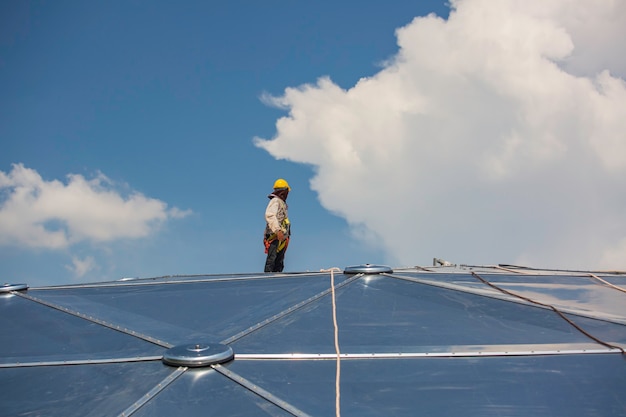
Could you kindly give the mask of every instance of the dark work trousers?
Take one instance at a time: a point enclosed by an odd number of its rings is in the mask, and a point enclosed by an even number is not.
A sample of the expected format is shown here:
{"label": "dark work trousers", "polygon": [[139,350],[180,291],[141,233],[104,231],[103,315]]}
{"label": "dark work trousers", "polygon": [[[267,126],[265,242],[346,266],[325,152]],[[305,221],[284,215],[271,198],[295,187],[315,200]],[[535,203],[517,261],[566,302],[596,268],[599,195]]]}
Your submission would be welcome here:
{"label": "dark work trousers", "polygon": [[284,264],[285,248],[279,252],[277,250],[279,242],[278,239],[276,239],[270,243],[268,250],[267,257],[265,265],[264,272],[283,272]]}

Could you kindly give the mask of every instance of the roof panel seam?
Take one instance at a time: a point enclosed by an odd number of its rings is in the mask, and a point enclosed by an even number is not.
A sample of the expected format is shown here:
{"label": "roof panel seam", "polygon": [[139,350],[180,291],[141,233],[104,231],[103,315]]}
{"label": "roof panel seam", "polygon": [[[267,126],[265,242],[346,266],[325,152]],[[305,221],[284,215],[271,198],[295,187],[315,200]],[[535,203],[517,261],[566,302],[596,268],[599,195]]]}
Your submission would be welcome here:
{"label": "roof panel seam", "polygon": [[16,295],[45,306],[88,321],[116,331],[129,335],[166,348],[171,348],[173,345],[152,337],[105,321],[70,309],[62,306],[51,303],[27,294],[20,293],[16,293]]}
{"label": "roof panel seam", "polygon": [[[327,295],[331,294],[333,288],[329,288],[307,299],[260,322],[220,342],[223,344],[230,344],[269,324],[280,319]],[[362,274],[357,274],[336,285],[335,290],[348,285],[364,275]]]}

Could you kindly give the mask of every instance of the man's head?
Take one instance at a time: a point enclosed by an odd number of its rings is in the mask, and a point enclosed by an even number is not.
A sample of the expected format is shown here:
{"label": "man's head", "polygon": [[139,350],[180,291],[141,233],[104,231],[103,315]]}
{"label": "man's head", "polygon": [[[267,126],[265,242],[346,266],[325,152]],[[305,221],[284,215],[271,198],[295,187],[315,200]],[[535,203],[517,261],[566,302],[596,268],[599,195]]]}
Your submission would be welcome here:
{"label": "man's head", "polygon": [[289,185],[286,180],[285,180],[281,178],[276,180],[273,187],[274,191],[286,190],[289,191],[291,190]]}
{"label": "man's head", "polygon": [[274,195],[280,198],[284,201],[286,201],[288,195],[290,190],[291,190],[289,185],[286,180],[285,180],[281,178],[276,180],[273,187],[273,195]]}

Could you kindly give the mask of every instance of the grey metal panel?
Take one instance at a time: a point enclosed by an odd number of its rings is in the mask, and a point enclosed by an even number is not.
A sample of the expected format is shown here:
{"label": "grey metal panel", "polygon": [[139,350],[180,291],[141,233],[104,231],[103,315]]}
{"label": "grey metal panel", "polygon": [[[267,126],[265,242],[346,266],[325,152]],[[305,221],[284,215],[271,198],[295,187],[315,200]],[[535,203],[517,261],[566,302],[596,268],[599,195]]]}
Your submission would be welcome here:
{"label": "grey metal panel", "polygon": [[[364,277],[337,292],[337,310],[340,345],[345,353],[386,353],[454,350],[456,346],[473,345],[486,346],[490,345],[587,343],[591,341],[551,310],[415,283],[378,275]],[[334,353],[334,345],[330,297],[326,297],[232,344],[235,353]]]}
{"label": "grey metal panel", "polygon": [[[601,317],[601,313],[608,318],[626,318],[626,293],[607,286],[590,276],[558,275],[531,275],[491,274],[481,273],[480,276],[499,287],[525,297],[571,311],[579,310],[582,314],[588,313]],[[501,295],[498,291],[486,286],[469,273],[445,274],[403,273],[394,272],[395,276],[413,277],[428,280],[449,283],[475,289],[479,289]],[[626,285],[626,277],[609,277],[603,276],[603,279],[615,285]]]}
{"label": "grey metal panel", "polygon": [[[133,281],[42,290],[31,289],[20,296],[0,295],[0,357],[4,360],[42,360],[25,367],[0,368],[0,416],[39,415],[66,416],[113,415],[132,410],[135,416],[163,416],[334,415],[336,370],[329,274],[314,274],[292,276],[263,274],[252,276],[183,277]],[[626,401],[622,392],[626,376],[624,356],[585,337],[551,310],[492,296],[496,292],[468,274],[419,273],[403,271],[389,275],[349,276],[339,273],[335,276],[341,353],[341,411],[343,416],[435,415],[440,416],[626,416]],[[608,300],[607,317],[626,318],[619,303],[625,294],[583,277],[499,274],[486,277],[499,285],[589,312]],[[133,363],[133,356],[163,354],[165,349],[137,338],[146,335],[175,344],[228,340],[236,359],[218,367],[223,370],[171,368],[158,361]],[[606,341],[624,343],[626,325],[568,314],[577,324]],[[32,297],[71,310],[91,322],[34,302]],[[439,286],[396,278],[399,274],[408,279],[439,280]],[[107,325],[122,326],[124,331],[141,333],[136,337],[109,329]],[[125,363],[93,364],[99,360],[129,361]],[[71,360],[74,366],[58,366],[62,360]],[[301,410],[302,414],[289,414],[286,410]]]}
{"label": "grey metal panel", "polygon": [[0,363],[76,360],[89,360],[161,355],[165,349],[156,345],[99,325],[94,323],[13,295],[3,295],[0,299]]}
{"label": "grey metal panel", "polygon": [[[268,277],[264,279],[210,281],[157,285],[145,285],[114,287],[91,287],[30,291],[31,295],[59,305],[72,308],[107,321],[175,345],[187,343],[195,343],[198,339],[219,342],[251,326],[320,292],[329,289],[329,278],[318,275],[302,275],[294,277]],[[336,277],[338,283],[347,278],[340,274]]]}
{"label": "grey metal panel", "polygon": [[229,379],[212,369],[190,369],[132,415],[134,417],[165,417],[178,416],[182,417],[209,416],[223,417],[230,416],[271,416],[280,417],[292,415],[263,398]]}
{"label": "grey metal panel", "polygon": [[[605,285],[589,276],[553,275],[529,275],[481,274],[480,276],[500,288],[544,304],[551,305],[564,312],[571,312],[566,316],[584,330],[607,342],[622,343],[626,342],[626,293],[620,291]],[[439,283],[453,284],[455,288],[470,288],[483,294],[487,292],[495,296],[530,304],[525,301],[506,295],[501,292],[487,286],[469,274],[394,274],[395,277],[399,275],[412,279],[424,280],[432,283],[434,278]],[[615,282],[626,280],[626,277],[613,277]]]}
{"label": "grey metal panel", "polygon": [[576,315],[567,314],[566,316],[577,325],[587,332],[605,342],[621,344],[626,344],[626,325],[622,324],[618,324],[602,320],[583,317]]}
{"label": "grey metal panel", "polygon": [[[340,395],[340,409],[342,417],[395,416],[461,416],[468,417],[513,416],[624,417],[626,410],[624,359],[618,354],[590,355],[443,359],[439,358],[372,360],[346,360],[341,362]],[[228,367],[252,382],[284,399],[310,415],[321,416],[335,415],[335,386],[336,364],[333,360],[311,361],[234,361]]]}
{"label": "grey metal panel", "polygon": [[534,300],[559,307],[565,307],[569,309],[578,309],[582,311],[601,312],[619,317],[626,317],[626,293],[611,288],[588,276],[525,276],[521,280],[519,275],[502,275],[498,276],[487,277],[489,281],[499,287]]}
{"label": "grey metal panel", "polygon": [[90,417],[117,416],[128,407],[175,370],[157,361],[138,363],[36,367],[34,368],[18,368],[0,369],[0,416],[5,417],[32,416],[61,417]]}

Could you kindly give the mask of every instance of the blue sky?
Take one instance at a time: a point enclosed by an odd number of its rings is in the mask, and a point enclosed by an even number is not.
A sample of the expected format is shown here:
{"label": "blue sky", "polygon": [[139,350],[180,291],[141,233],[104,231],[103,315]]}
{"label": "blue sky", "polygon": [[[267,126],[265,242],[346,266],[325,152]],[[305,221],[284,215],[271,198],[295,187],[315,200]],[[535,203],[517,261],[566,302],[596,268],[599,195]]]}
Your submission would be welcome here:
{"label": "blue sky", "polygon": [[0,281],[40,285],[166,275],[261,271],[263,264],[263,213],[274,179],[287,178],[293,190],[288,200],[294,233],[286,260],[286,271],[302,271],[357,264],[429,265],[436,256],[460,263],[525,263],[543,267],[626,268],[625,197],[610,190],[624,189],[626,146],[623,134],[625,115],[624,60],[618,52],[626,21],[623,5],[592,6],[588,1],[572,12],[565,0],[552,3],[506,1],[493,7],[480,0],[458,0],[450,7],[443,1],[292,2],[51,1],[8,1],[0,3]]}
{"label": "blue sky", "polygon": [[254,136],[272,137],[276,119],[286,112],[264,105],[259,98],[265,93],[280,94],[287,87],[314,81],[320,76],[329,75],[338,83],[348,87],[361,77],[375,73],[378,63],[396,52],[394,29],[427,12],[448,13],[442,2],[400,2],[392,8],[382,1],[364,1],[356,8],[351,2],[200,2],[140,1],[126,2],[38,2],[8,1],[1,4],[0,109],[1,169],[8,173],[16,162],[35,170],[46,180],[64,181],[69,173],[92,178],[100,171],[116,184],[194,213],[182,219],[172,219],[146,238],[99,243],[82,242],[60,250],[3,247],[0,271],[5,281],[66,282],[74,279],[66,267],[74,256],[96,258],[98,267],[82,278],[94,279],[191,273],[245,272],[260,270],[264,261],[262,242],[263,213],[274,179],[285,177],[294,188],[289,200],[295,236],[287,261],[288,270],[318,269],[347,263],[382,262],[385,256],[350,237],[345,221],[322,208],[308,185],[313,168],[278,160],[251,143]]}

